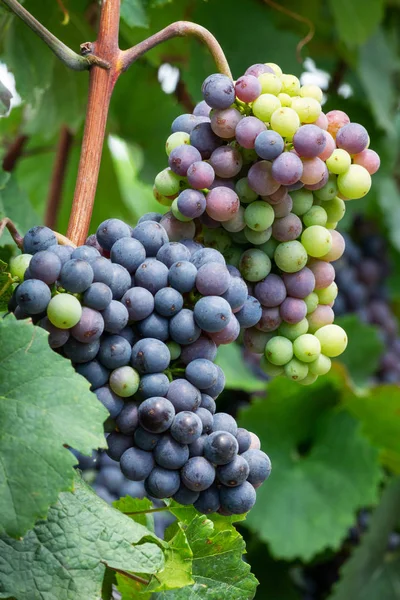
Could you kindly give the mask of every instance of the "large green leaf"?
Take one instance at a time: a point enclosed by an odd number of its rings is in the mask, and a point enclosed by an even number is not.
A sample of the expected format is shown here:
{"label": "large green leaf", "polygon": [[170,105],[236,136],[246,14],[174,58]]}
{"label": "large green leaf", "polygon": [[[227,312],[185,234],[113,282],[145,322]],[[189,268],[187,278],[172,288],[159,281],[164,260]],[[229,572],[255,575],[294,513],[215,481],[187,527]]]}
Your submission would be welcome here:
{"label": "large green leaf", "polygon": [[71,490],[73,479],[73,466],[77,461],[70,451],[63,446],[68,445],[88,455],[93,448],[105,446],[102,424],[108,413],[90,390],[88,382],[74,371],[70,362],[52,351],[48,345],[46,332],[27,321],[17,321],[11,316],[0,321],[0,529],[15,537],[23,535],[38,518],[45,518],[50,504],[56,501],[59,491]]}
{"label": "large green leaf", "polygon": [[273,466],[271,477],[257,492],[257,502],[244,523],[268,544],[273,555],[288,560],[299,558],[308,561],[318,553],[328,548],[337,549],[354,520],[355,511],[364,505],[376,503],[381,473],[378,462],[378,453],[360,433],[357,421],[338,407],[340,396],[336,381],[329,379],[321,379],[310,388],[304,388],[293,382],[278,378],[269,385],[267,398],[256,400],[249,408],[242,410],[239,424],[260,436],[263,450],[270,456]]}
{"label": "large green leaf", "polygon": [[[7,217],[13,221],[22,235],[31,227],[37,225],[39,220],[37,215],[30,203],[27,195],[18,185],[15,177],[10,177],[3,189],[0,185],[0,219]],[[11,243],[12,239],[6,230],[0,238],[0,246]]]}
{"label": "large green leaf", "polygon": [[121,18],[125,21],[128,26],[133,27],[148,27],[147,6],[147,0],[122,0],[121,9]]}
{"label": "large green leaf", "polygon": [[329,600],[347,600],[351,599],[374,600],[400,600],[400,556],[385,557],[388,539],[391,532],[400,524],[400,479],[398,478],[391,482],[383,493],[381,501],[372,518],[368,531],[364,536],[361,544],[345,564],[341,571],[341,578]]}
{"label": "large green leaf", "polygon": [[378,367],[380,358],[384,348],[377,327],[361,322],[357,316],[353,315],[346,315],[335,320],[336,324],[344,328],[348,336],[348,347],[338,360],[342,363],[346,365],[352,379],[358,385],[365,385],[368,381],[375,373]]}
{"label": "large green leaf", "polygon": [[247,364],[244,360],[241,346],[237,344],[231,344],[227,345],[223,345],[219,347],[216,362],[224,371],[226,379],[226,389],[232,389],[241,390],[247,392],[252,392],[262,390],[265,386],[265,382],[260,379],[252,372]]}
{"label": "large green leaf", "polygon": [[369,0],[367,8],[363,0],[329,0],[329,4],[335,20],[336,26],[340,39],[344,41],[348,46],[354,46],[363,44],[373,32],[383,17],[384,8],[384,4],[383,0]]}
{"label": "large green leaf", "polygon": [[0,598],[14,597],[20,600],[37,600],[45,597],[60,600],[90,600],[100,598],[106,567],[149,575],[163,568],[163,552],[149,530],[126,517],[96,496],[92,490],[76,476],[73,493],[61,493],[55,506],[50,509],[47,520],[38,522],[33,530],[26,535],[23,540],[14,540],[4,535],[0,537]]}

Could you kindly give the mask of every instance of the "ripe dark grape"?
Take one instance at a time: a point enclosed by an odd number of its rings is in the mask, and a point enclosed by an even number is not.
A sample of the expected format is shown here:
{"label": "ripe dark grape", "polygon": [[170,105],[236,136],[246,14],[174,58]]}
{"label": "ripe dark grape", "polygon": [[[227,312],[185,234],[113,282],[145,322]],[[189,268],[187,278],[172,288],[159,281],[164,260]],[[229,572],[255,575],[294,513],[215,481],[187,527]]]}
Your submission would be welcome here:
{"label": "ripe dark grape", "polygon": [[256,493],[254,487],[248,482],[246,481],[237,487],[222,487],[220,491],[220,496],[221,506],[230,513],[237,514],[241,514],[249,511],[254,506],[256,499]]}
{"label": "ripe dark grape", "polygon": [[111,248],[110,257],[112,262],[119,264],[127,269],[129,273],[134,273],[138,267],[146,258],[146,251],[142,244],[136,239],[130,237],[128,238],[122,238],[116,241]]}
{"label": "ripe dark grape", "polygon": [[166,317],[171,317],[179,312],[183,307],[183,298],[181,294],[176,290],[170,287],[166,287],[161,289],[156,293],[154,297],[154,301],[155,309],[159,315]]}
{"label": "ripe dark grape", "polygon": [[83,294],[83,304],[88,307],[100,311],[104,310],[111,303],[112,297],[112,292],[110,288],[105,284],[100,282],[93,282],[89,287]]}
{"label": "ripe dark grape", "polygon": [[50,285],[54,283],[59,277],[62,265],[60,258],[53,252],[45,251],[38,251],[32,258],[29,264],[29,269],[31,278],[41,280]]}
{"label": "ripe dark grape", "polygon": [[195,508],[200,512],[204,514],[208,514],[217,512],[220,507],[220,500],[218,487],[216,485],[212,485],[207,489],[199,493],[199,498],[193,503]]}
{"label": "ripe dark grape", "polygon": [[112,300],[105,310],[101,314],[103,318],[104,322],[104,330],[109,333],[114,333],[118,334],[128,323],[129,316],[127,308],[120,302],[116,300]]}
{"label": "ripe dark grape", "polygon": [[130,343],[122,336],[115,335],[111,335],[101,341],[99,352],[97,358],[107,369],[114,369],[129,364],[132,352]]}
{"label": "ripe dark grape", "polygon": [[110,251],[114,243],[118,240],[122,238],[131,238],[131,232],[129,226],[122,221],[118,219],[108,219],[99,225],[96,234],[97,240],[101,247],[105,250]]}
{"label": "ripe dark grape", "polygon": [[57,245],[57,240],[55,235],[53,231],[47,227],[41,226],[36,226],[29,230],[25,235],[23,241],[23,252],[30,254],[34,254],[40,251],[47,250],[49,247]]}
{"label": "ripe dark grape", "polygon": [[182,377],[171,382],[167,393],[167,397],[173,405],[176,413],[183,411],[194,411],[200,406],[201,400],[201,395],[199,390],[188,381]]}
{"label": "ripe dark grape", "polygon": [[137,342],[132,349],[132,366],[142,374],[149,373],[158,373],[164,371],[169,366],[170,360],[170,353],[168,347],[162,342],[156,339],[144,339]]}
{"label": "ripe dark grape", "polygon": [[170,434],[164,434],[158,442],[153,454],[154,458],[158,465],[167,469],[174,470],[183,467],[189,458],[189,450],[187,445],[178,442]]}
{"label": "ripe dark grape", "polygon": [[118,428],[120,432],[126,435],[133,435],[137,428],[139,423],[138,412],[138,405],[134,402],[125,402],[123,407],[121,411],[118,415],[116,419],[116,423]]}
{"label": "ripe dark grape", "polygon": [[205,490],[211,486],[215,478],[215,469],[211,463],[203,457],[193,457],[188,460],[182,469],[181,476],[183,484],[190,490],[199,492]]}
{"label": "ripe dark grape", "polygon": [[154,458],[152,452],[147,452],[138,448],[130,447],[124,452],[120,458],[120,467],[123,474],[129,479],[135,481],[141,481],[148,477],[155,465]]}
{"label": "ripe dark grape", "polygon": [[29,315],[34,315],[39,314],[46,310],[51,298],[51,293],[49,288],[43,281],[35,279],[29,279],[20,284],[17,289],[15,297],[19,307]]}
{"label": "ripe dark grape", "polygon": [[157,253],[156,257],[159,261],[163,263],[169,268],[175,263],[179,261],[189,261],[191,256],[190,250],[183,243],[177,242],[168,242],[161,247]]}
{"label": "ripe dark grape", "polygon": [[119,415],[123,408],[124,404],[123,400],[114,393],[109,386],[100,387],[95,390],[96,396],[109,412],[111,417],[115,418]]}
{"label": "ripe dark grape", "polygon": [[198,415],[190,411],[182,411],[182,412],[177,413],[171,426],[171,434],[176,440],[182,444],[190,444],[192,443],[201,436],[203,428],[202,422]]}
{"label": "ripe dark grape", "polygon": [[180,477],[178,471],[173,471],[156,466],[145,481],[145,489],[150,496],[157,498],[165,498],[173,496],[178,490],[180,486]]}
{"label": "ripe dark grape", "polygon": [[204,446],[204,456],[212,463],[218,465],[222,465],[230,463],[238,452],[238,444],[236,438],[230,433],[223,431],[215,431],[207,437]]}
{"label": "ripe dark grape", "polygon": [[236,455],[230,463],[224,465],[218,466],[216,471],[218,480],[223,484],[229,487],[235,487],[241,484],[248,479],[250,468],[245,456]]}

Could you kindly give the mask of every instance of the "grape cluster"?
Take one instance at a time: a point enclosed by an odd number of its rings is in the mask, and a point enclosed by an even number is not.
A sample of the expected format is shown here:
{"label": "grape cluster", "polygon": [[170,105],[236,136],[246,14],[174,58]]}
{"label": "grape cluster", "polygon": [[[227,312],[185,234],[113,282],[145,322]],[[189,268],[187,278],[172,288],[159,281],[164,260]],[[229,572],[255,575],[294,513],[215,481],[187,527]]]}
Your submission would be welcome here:
{"label": "grape cluster", "polygon": [[10,267],[13,275],[22,279],[13,294],[9,307],[18,318],[32,317],[37,324],[48,331],[50,346],[71,360],[76,370],[90,382],[93,391],[110,413],[109,434],[107,439],[109,456],[120,463],[122,473],[131,481],[144,481],[146,492],[153,498],[173,497],[182,504],[194,504],[199,511],[208,513],[220,510],[225,514],[248,512],[255,502],[255,489],[270,475],[270,460],[260,449],[259,438],[245,430],[238,429],[235,419],[226,413],[217,413],[215,400],[224,389],[225,377],[221,368],[214,363],[218,345],[230,343],[238,337],[241,327],[252,326],[258,321],[261,308],[257,300],[248,296],[247,287],[236,268],[227,266],[223,255],[216,249],[206,248],[190,239],[170,243],[160,215],[152,213],[142,217],[134,229],[118,219],[109,219],[99,226],[97,233],[76,249],[58,244],[54,233],[46,227],[34,227],[24,237],[22,254],[13,260]]}
{"label": "grape cluster", "polygon": [[323,114],[321,106],[323,91],[316,85],[301,85],[297,77],[283,73],[275,63],[254,64],[235,82],[223,74],[209,75],[202,85],[203,99],[190,114],[181,115],[174,120],[166,145],[169,166],[155,177],[154,193],[159,202],[172,208],[163,218],[177,240],[181,229],[185,236],[204,240],[205,244],[219,249],[231,264],[237,267],[248,284],[250,293],[262,306],[259,322],[245,334],[245,344],[254,352],[263,353],[262,366],[269,375],[284,375],[303,384],[310,384],[330,369],[330,359],[342,353],[347,345],[346,333],[334,321],[333,306],[337,293],[333,263],[343,255],[345,245],[343,237],[335,230],[345,211],[345,201],[363,197],[371,187],[371,175],[379,169],[379,156],[369,148],[369,135],[362,125],[352,122],[344,112],[336,110]]}

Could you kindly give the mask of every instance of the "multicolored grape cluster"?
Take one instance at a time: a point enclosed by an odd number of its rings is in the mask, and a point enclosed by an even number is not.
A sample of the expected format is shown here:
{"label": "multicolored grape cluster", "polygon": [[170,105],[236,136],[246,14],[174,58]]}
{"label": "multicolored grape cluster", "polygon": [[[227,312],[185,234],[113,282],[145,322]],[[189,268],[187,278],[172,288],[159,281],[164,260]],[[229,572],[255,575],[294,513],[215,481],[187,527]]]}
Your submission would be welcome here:
{"label": "multicolored grape cluster", "polygon": [[337,293],[333,263],[342,256],[345,246],[344,239],[335,228],[345,213],[345,201],[366,196],[371,186],[371,175],[379,169],[379,156],[369,148],[369,135],[362,125],[352,122],[344,112],[336,110],[324,114],[322,108],[323,92],[317,85],[301,85],[297,77],[283,73],[277,64],[254,64],[235,82],[225,75],[215,73],[205,80],[202,87],[203,99],[190,114],[181,115],[174,120],[166,146],[169,166],[156,176],[154,187],[155,198],[172,209],[162,218],[176,240],[183,231],[184,237],[196,238],[221,251],[230,263],[237,267],[248,284],[250,294],[262,304],[259,322],[244,335],[245,344],[254,352],[263,353],[262,366],[269,375],[284,375],[305,385],[313,383],[317,377],[329,371],[332,357],[340,355],[347,346],[347,334],[334,323],[333,306]]}

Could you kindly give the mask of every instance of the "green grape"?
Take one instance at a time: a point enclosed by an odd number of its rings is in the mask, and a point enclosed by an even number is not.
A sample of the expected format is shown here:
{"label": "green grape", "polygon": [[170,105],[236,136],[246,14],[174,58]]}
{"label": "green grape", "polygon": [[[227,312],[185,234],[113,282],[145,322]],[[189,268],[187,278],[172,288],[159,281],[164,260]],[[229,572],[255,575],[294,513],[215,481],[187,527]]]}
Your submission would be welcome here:
{"label": "green grape", "polygon": [[286,107],[281,107],[274,111],[271,116],[270,121],[271,128],[282,136],[288,139],[292,139],[297,130],[300,126],[300,120],[298,115],[292,108]]}
{"label": "green grape", "polygon": [[178,207],[177,202],[178,204],[178,198],[175,198],[171,206],[171,211],[174,217],[178,220],[182,222],[188,222],[193,220],[192,218],[184,216],[179,210]]}
{"label": "green grape", "polygon": [[278,241],[271,237],[268,241],[260,246],[260,250],[261,250],[266,253],[271,260],[274,256],[275,251],[279,243]]}
{"label": "green grape", "polygon": [[169,168],[166,168],[157,175],[155,179],[155,186],[159,193],[165,196],[174,196],[180,192],[182,179]]}
{"label": "green grape", "polygon": [[170,207],[172,204],[174,197],[169,197],[169,198],[161,194],[157,189],[155,185],[153,185],[153,193],[154,197],[158,202],[164,206]]}
{"label": "green grape", "polygon": [[281,91],[288,94],[290,96],[295,96],[299,95],[301,88],[299,79],[295,76],[287,74],[282,74],[281,77],[282,87]]}
{"label": "green grape", "polygon": [[274,216],[275,216],[273,208],[267,203],[263,201],[255,201],[246,207],[244,215],[244,219],[247,226],[251,229],[255,231],[264,231],[270,227],[274,221]]}
{"label": "green grape", "polygon": [[293,203],[292,212],[298,216],[302,216],[308,211],[310,210],[313,205],[313,194],[310,190],[302,189],[294,191],[290,193]]}
{"label": "green grape", "polygon": [[255,150],[253,149],[249,149],[241,147],[240,151],[244,165],[252,163],[258,160],[258,156]]}
{"label": "green grape", "polygon": [[178,359],[181,354],[181,346],[177,343],[173,341],[167,341],[169,342],[165,342],[170,352],[171,358],[171,360],[175,360]]}
{"label": "green grape", "polygon": [[109,378],[109,384],[113,392],[119,396],[125,398],[132,396],[136,393],[139,387],[140,377],[136,370],[129,366],[123,366],[112,371]]}
{"label": "green grape", "polygon": [[278,366],[271,363],[267,360],[265,356],[262,356],[260,362],[260,366],[261,368],[265,373],[271,377],[275,377],[283,374],[284,370],[282,366]]}
{"label": "green grape", "polygon": [[328,287],[315,290],[318,297],[320,304],[324,305],[328,305],[332,303],[336,298],[338,294],[338,288],[336,283],[332,282]]}
{"label": "green grape", "polygon": [[267,342],[265,349],[265,355],[268,361],[274,365],[281,366],[285,365],[292,359],[293,355],[293,346],[292,342],[288,339],[282,336],[275,336]]}
{"label": "green grape", "polygon": [[236,182],[235,188],[236,192],[239,197],[240,201],[247,204],[253,202],[258,198],[258,194],[252,190],[249,186],[247,177],[243,177]]}
{"label": "green grape", "polygon": [[319,340],[321,344],[321,352],[330,358],[338,356],[343,353],[347,346],[348,341],[346,332],[339,326],[334,324],[330,324],[322,327],[315,332],[315,335]]}
{"label": "green grape", "polygon": [[321,351],[321,345],[318,339],[312,334],[307,333],[298,337],[293,343],[293,347],[294,355],[300,360],[307,363],[312,362],[320,355]]}
{"label": "green grape", "polygon": [[323,93],[320,87],[316,85],[312,84],[308,84],[310,85],[303,85],[300,89],[300,95],[301,97],[305,97],[312,98],[321,103],[321,102],[323,98]]}
{"label": "green grape", "polygon": [[301,361],[296,358],[293,358],[285,365],[284,370],[286,377],[294,381],[300,381],[306,378],[308,374],[308,365]]}
{"label": "green grape", "polygon": [[303,245],[299,241],[295,240],[293,241],[285,242],[278,245],[275,251],[274,256],[275,261],[278,268],[287,273],[293,273],[301,270],[306,264],[308,259],[307,252]]}
{"label": "green grape", "polygon": [[325,226],[328,218],[325,209],[320,206],[315,205],[308,211],[303,215],[303,221],[307,228],[308,227],[315,225]]}
{"label": "green grape", "polygon": [[301,236],[301,242],[303,245],[309,256],[316,258],[323,256],[331,250],[332,246],[332,237],[329,231],[324,227],[318,225],[314,225],[305,229]]}
{"label": "green grape", "polygon": [[322,111],[321,105],[318,101],[313,98],[307,97],[298,97],[294,97],[292,101],[291,108],[296,111],[299,116],[301,122],[307,124],[314,123],[318,118]]}
{"label": "green grape", "polygon": [[328,373],[331,368],[331,361],[328,357],[321,353],[314,362],[310,363],[309,368],[310,373],[318,375],[323,375]]}
{"label": "green grape", "polygon": [[228,220],[221,223],[222,226],[225,230],[233,233],[238,232],[244,229],[246,225],[244,217],[245,209],[240,205],[239,209],[232,218]]}
{"label": "green grape", "polygon": [[347,171],[339,175],[337,181],[340,193],[345,197],[349,199],[359,199],[366,195],[370,189],[372,181],[371,180],[371,176],[365,168],[356,164],[351,164]]}
{"label": "green grape", "polygon": [[307,308],[307,314],[309,314],[313,312],[317,307],[319,303],[319,298],[316,292],[311,292],[309,295],[304,298]]}
{"label": "green grape", "polygon": [[306,317],[299,322],[295,324],[290,324],[283,321],[279,327],[278,334],[287,338],[292,341],[296,340],[300,336],[307,333],[309,325]]}
{"label": "green grape", "polygon": [[228,249],[231,245],[232,241],[230,234],[222,228],[215,229],[204,229],[204,239],[205,245],[215,248],[224,254]]}
{"label": "green grape", "polygon": [[223,253],[227,263],[230,265],[234,266],[239,269],[240,259],[243,252],[241,248],[237,246],[232,244],[231,246],[225,249]]}
{"label": "green grape", "polygon": [[281,103],[281,106],[284,107],[291,107],[292,99],[288,94],[284,93],[279,93],[278,96],[277,96]]}
{"label": "green grape", "polygon": [[250,282],[257,282],[262,280],[270,273],[271,267],[271,260],[264,252],[258,249],[249,249],[243,253],[240,260],[239,269],[243,277]]}
{"label": "green grape", "polygon": [[336,228],[338,224],[338,222],[327,222],[326,227],[328,229],[336,229]]}
{"label": "green grape", "polygon": [[304,379],[298,380],[298,384],[306,386],[311,385],[318,379],[318,375],[309,372],[307,376]]}
{"label": "green grape", "polygon": [[266,122],[270,122],[272,114],[278,109],[280,109],[281,105],[278,98],[272,94],[262,94],[253,102],[252,107],[253,114],[262,121]]}
{"label": "green grape", "polygon": [[335,149],[331,155],[326,161],[326,164],[330,172],[338,175],[343,173],[347,171],[351,164],[351,157],[349,153],[345,150],[341,149]]}
{"label": "green grape", "polygon": [[190,135],[185,132],[175,132],[168,137],[166,143],[166,152],[168,156],[169,156],[173,149],[181,145],[186,144],[190,144]]}
{"label": "green grape", "polygon": [[[345,203],[341,198],[335,197],[335,198],[324,203],[324,208],[326,212],[328,221],[327,222],[332,223],[336,223],[342,219],[346,211],[346,207]],[[331,226],[327,228],[332,228]]]}
{"label": "green grape", "polygon": [[271,237],[272,231],[271,227],[263,231],[255,231],[247,227],[244,230],[244,234],[249,242],[254,245],[261,245],[266,243]]}
{"label": "green grape", "polygon": [[276,74],[268,73],[264,73],[260,75],[259,74],[258,79],[261,85],[262,94],[269,94],[278,95],[280,92],[282,87],[282,83],[280,79]]}
{"label": "green grape", "polygon": [[269,67],[274,71],[277,76],[282,76],[282,69],[277,64],[270,62],[264,64]]}
{"label": "green grape", "polygon": [[337,193],[338,193],[337,178],[335,175],[330,175],[327,182],[323,187],[318,190],[314,191],[314,196],[318,199],[325,202],[331,200],[336,197]]}
{"label": "green grape", "polygon": [[61,293],[54,296],[50,301],[47,308],[47,317],[53,325],[61,329],[68,329],[74,327],[80,320],[82,313],[82,307],[79,301],[75,296],[65,293]]}
{"label": "green grape", "polygon": [[25,272],[29,265],[33,255],[27,254],[21,254],[11,258],[9,263],[10,273],[13,277],[16,277],[23,281]]}

